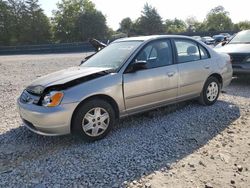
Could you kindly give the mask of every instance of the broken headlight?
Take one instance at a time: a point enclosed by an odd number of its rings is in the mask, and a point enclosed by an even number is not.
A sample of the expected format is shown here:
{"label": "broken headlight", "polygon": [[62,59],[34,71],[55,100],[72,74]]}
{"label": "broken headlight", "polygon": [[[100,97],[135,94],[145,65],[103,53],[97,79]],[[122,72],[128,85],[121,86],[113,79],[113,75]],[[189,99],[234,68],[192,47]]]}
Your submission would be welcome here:
{"label": "broken headlight", "polygon": [[42,101],[42,105],[48,107],[53,107],[58,106],[61,102],[63,98],[64,95],[63,92],[55,91],[53,91],[45,95]]}
{"label": "broken headlight", "polygon": [[29,93],[37,95],[41,95],[43,92],[45,88],[44,86],[38,85],[36,86],[28,86],[26,89]]}

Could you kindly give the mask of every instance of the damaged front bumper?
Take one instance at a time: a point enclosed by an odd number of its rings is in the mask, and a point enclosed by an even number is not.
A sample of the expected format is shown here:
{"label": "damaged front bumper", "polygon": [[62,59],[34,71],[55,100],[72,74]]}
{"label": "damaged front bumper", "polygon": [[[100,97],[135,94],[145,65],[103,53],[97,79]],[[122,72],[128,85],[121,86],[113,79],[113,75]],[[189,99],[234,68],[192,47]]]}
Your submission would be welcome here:
{"label": "damaged front bumper", "polygon": [[18,106],[19,113],[22,119],[25,126],[30,130],[38,134],[48,136],[54,136],[70,134],[71,132],[71,119],[74,111],[78,104],[79,103],[62,104],[56,107],[47,107],[39,106],[34,104],[22,103],[20,99],[20,97],[17,102]]}

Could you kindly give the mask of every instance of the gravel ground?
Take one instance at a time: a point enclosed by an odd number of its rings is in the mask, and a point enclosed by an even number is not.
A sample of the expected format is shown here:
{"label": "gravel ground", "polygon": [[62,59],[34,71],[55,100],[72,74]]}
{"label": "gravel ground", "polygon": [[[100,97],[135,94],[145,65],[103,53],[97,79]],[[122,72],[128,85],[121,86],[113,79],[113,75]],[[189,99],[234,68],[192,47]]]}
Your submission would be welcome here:
{"label": "gravel ground", "polygon": [[51,72],[68,67],[78,65],[80,61],[86,54],[56,54],[48,55],[0,56],[0,187],[111,187],[226,187],[249,187],[250,181],[250,79],[234,79],[233,82],[221,96],[216,104],[210,107],[203,107],[194,101],[177,104],[138,115],[122,119],[113,131],[105,139],[92,143],[88,143],[72,136],[52,137],[47,137],[36,135],[23,127],[16,109],[16,100],[25,86],[38,77]]}

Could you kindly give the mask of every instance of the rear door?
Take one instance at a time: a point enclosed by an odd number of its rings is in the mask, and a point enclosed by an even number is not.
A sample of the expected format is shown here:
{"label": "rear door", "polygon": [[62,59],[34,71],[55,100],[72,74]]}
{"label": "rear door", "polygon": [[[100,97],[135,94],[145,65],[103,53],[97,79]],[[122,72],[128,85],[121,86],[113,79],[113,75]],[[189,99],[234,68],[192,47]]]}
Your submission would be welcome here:
{"label": "rear door", "polygon": [[176,48],[176,60],[178,65],[179,73],[179,81],[178,98],[192,97],[196,95],[199,95],[202,90],[204,82],[208,77],[210,75],[211,69],[211,65],[209,60],[210,56],[208,52],[203,46],[192,40],[186,39],[174,39],[174,43]]}
{"label": "rear door", "polygon": [[142,70],[132,73],[124,73],[123,77],[124,83],[124,93],[125,103],[127,111],[132,113],[147,108],[153,107],[162,103],[170,100],[174,100],[177,96],[178,78],[178,74],[177,65],[173,63],[173,56],[171,44],[169,40],[161,40],[152,42],[147,45],[140,51],[136,57],[132,62],[139,61],[147,61],[147,69]]}

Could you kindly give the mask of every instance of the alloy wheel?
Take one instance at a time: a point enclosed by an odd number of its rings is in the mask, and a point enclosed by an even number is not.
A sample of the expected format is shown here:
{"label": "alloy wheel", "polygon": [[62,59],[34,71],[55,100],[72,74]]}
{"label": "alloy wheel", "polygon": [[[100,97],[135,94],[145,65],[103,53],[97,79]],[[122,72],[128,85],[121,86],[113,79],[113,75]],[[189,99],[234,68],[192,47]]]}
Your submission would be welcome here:
{"label": "alloy wheel", "polygon": [[218,84],[215,82],[211,82],[208,86],[206,94],[207,98],[210,102],[214,102],[212,101],[216,100],[217,96],[218,96],[219,88]]}
{"label": "alloy wheel", "polygon": [[107,129],[109,125],[110,119],[109,113],[104,109],[99,107],[97,107],[88,111],[85,115],[82,122],[82,126],[83,130],[87,135],[92,137],[96,137],[104,133],[106,129]]}

